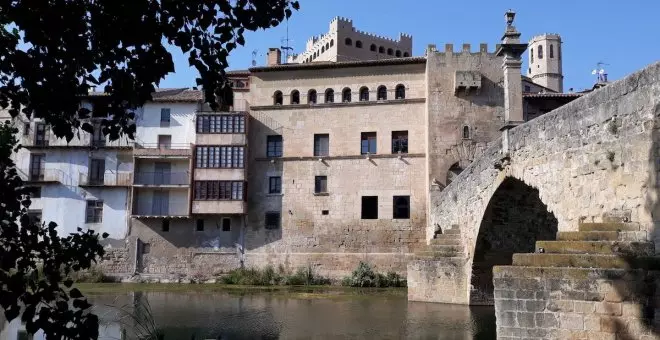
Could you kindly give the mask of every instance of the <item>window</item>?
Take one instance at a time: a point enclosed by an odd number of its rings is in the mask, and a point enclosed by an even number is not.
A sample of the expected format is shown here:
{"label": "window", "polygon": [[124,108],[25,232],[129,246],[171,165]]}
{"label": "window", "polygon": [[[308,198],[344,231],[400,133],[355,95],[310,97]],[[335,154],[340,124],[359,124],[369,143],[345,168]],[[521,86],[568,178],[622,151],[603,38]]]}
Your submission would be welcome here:
{"label": "window", "polygon": [[169,108],[161,108],[160,122],[160,126],[163,127],[165,127],[170,126],[171,112]]}
{"label": "window", "polygon": [[103,205],[103,200],[88,200],[86,208],[86,223],[102,223]]}
{"label": "window", "polygon": [[222,221],[222,230],[223,232],[227,232],[231,230],[231,219],[229,218],[223,218]]}
{"label": "window", "polygon": [[361,219],[378,219],[378,196],[362,196]]}
{"label": "window", "polygon": [[35,126],[35,141],[34,141],[36,146],[48,146],[49,144],[49,130],[47,129],[47,125],[43,123],[37,123]]}
{"label": "window", "polygon": [[349,88],[344,88],[342,91],[342,102],[351,102],[351,89]]}
{"label": "window", "polygon": [[362,42],[358,40],[357,42],[356,40],[355,47],[358,48],[362,48]]}
{"label": "window", "polygon": [[327,89],[325,92],[325,103],[333,103],[334,101],[334,90],[332,89]]}
{"label": "window", "polygon": [[271,194],[280,194],[281,192],[281,177],[279,176],[272,176],[270,177],[269,178],[269,189],[268,193]]}
{"label": "window", "polygon": [[395,99],[405,99],[405,86],[401,84],[400,84],[396,86],[395,91]]}
{"label": "window", "polygon": [[240,181],[194,181],[194,200],[243,200],[244,194],[244,182]]}
{"label": "window", "polygon": [[401,57],[401,52],[400,50],[396,50],[395,55],[397,57]]}
{"label": "window", "polygon": [[265,215],[265,228],[268,229],[278,229],[280,226],[281,221],[281,217],[279,212],[266,212]]}
{"label": "window", "polygon": [[317,102],[317,94],[316,90],[312,90],[314,89],[308,91],[308,95],[307,98],[308,104],[316,104]]}
{"label": "window", "polygon": [[362,101],[368,101],[369,99],[369,89],[366,87],[362,87],[359,92],[359,100]]}
{"label": "window", "polygon": [[270,135],[272,136],[267,136],[267,157],[282,157],[283,153],[283,140],[281,135]]}
{"label": "window", "polygon": [[170,221],[167,219],[163,219],[161,225],[161,230],[164,232],[168,232],[169,230],[170,225]]}
{"label": "window", "polygon": [[376,154],[377,148],[377,133],[375,132],[364,132],[362,133],[361,134],[361,154]]}
{"label": "window", "polygon": [[393,131],[392,134],[392,153],[408,153],[408,131]]}
{"label": "window", "polygon": [[300,104],[300,95],[298,90],[293,90],[291,93],[290,98],[291,104],[295,105]]}
{"label": "window", "polygon": [[370,51],[376,52],[377,50],[377,48],[375,44],[371,44],[370,47]]}
{"label": "window", "polygon": [[539,60],[543,59],[543,46],[538,46],[538,58]]}
{"label": "window", "polygon": [[464,126],[463,129],[463,139],[469,139],[470,137],[470,130],[468,126]]}
{"label": "window", "polygon": [[379,53],[385,53],[385,48],[382,46],[380,46],[378,50]]}
{"label": "window", "polygon": [[328,43],[326,43],[325,48],[327,50],[329,50],[330,44]]}
{"label": "window", "polygon": [[91,145],[93,146],[100,147],[105,146],[105,136],[103,135],[102,126],[99,124],[94,124],[91,139]]}
{"label": "window", "polygon": [[30,179],[33,181],[43,180],[45,171],[45,154],[31,154],[30,159]]}
{"label": "window", "polygon": [[105,159],[91,159],[90,164],[89,175],[88,179],[89,183],[87,184],[96,185],[101,185],[104,183],[105,163]]}
{"label": "window", "polygon": [[24,136],[28,136],[29,135],[30,127],[30,123],[24,123],[23,134]]}
{"label": "window", "polygon": [[282,105],[283,103],[283,96],[281,91],[276,91],[273,96],[273,104],[276,105]]}
{"label": "window", "polygon": [[404,52],[403,55],[403,57],[408,57],[411,55],[407,52]]}
{"label": "window", "polygon": [[327,193],[327,176],[315,176],[315,193]]}
{"label": "window", "polygon": [[171,149],[171,135],[158,135],[157,139],[158,141],[158,148],[161,149]]}
{"label": "window", "polygon": [[534,62],[534,51],[532,47],[530,50],[530,63],[533,64]]}
{"label": "window", "polygon": [[240,114],[235,114],[233,115],[201,115],[197,117],[197,133],[212,134],[220,134],[245,133],[245,116]]}
{"label": "window", "polygon": [[321,51],[321,53],[324,53],[325,51],[325,46],[322,46]]}
{"label": "window", "polygon": [[314,156],[328,156],[329,154],[329,134],[315,134],[314,137]]}
{"label": "window", "polygon": [[195,168],[244,168],[245,148],[244,146],[197,146],[195,149],[196,152],[195,157]]}
{"label": "window", "polygon": [[557,52],[558,56],[558,59],[561,59],[561,44],[558,44]]}
{"label": "window", "polygon": [[393,196],[393,219],[410,219],[410,196]]}
{"label": "window", "polygon": [[197,219],[196,222],[196,231],[204,231],[204,220],[202,219]]}
{"label": "window", "polygon": [[352,40],[350,38],[346,38],[345,41],[345,45],[351,46],[352,44]]}
{"label": "window", "polygon": [[382,85],[378,87],[377,92],[377,100],[387,100],[387,88],[383,85]]}
{"label": "window", "polygon": [[554,45],[552,44],[550,44],[549,49],[549,58],[554,58]]}
{"label": "window", "polygon": [[392,48],[388,48],[387,50],[387,54],[389,55],[393,55],[393,50]]}
{"label": "window", "polygon": [[330,42],[330,45],[331,47],[334,46],[334,42],[333,38]]}
{"label": "window", "polygon": [[321,213],[323,215],[329,215],[329,210],[322,210]]}
{"label": "window", "polygon": [[42,223],[42,211],[40,210],[29,210],[27,214],[29,220],[29,224],[30,223],[34,225],[41,225]]}

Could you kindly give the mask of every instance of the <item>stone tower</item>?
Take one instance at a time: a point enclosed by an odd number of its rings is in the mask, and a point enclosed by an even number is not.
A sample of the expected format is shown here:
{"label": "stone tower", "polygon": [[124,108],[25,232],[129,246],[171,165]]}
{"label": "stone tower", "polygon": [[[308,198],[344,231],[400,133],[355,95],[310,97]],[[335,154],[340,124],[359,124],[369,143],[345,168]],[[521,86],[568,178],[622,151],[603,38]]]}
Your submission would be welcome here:
{"label": "stone tower", "polygon": [[561,37],[557,34],[544,34],[533,37],[529,42],[529,62],[528,75],[535,83],[558,92],[563,92],[563,73],[562,68]]}

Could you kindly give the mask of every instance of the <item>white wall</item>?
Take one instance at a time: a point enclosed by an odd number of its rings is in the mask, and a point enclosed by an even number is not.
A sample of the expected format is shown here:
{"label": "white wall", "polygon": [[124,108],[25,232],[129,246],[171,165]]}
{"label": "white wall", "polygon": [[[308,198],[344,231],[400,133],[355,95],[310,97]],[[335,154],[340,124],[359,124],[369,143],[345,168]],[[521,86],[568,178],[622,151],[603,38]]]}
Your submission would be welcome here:
{"label": "white wall", "polygon": [[[158,141],[158,135],[172,135],[172,144],[187,144],[195,142],[195,114],[197,107],[197,103],[176,103],[160,102],[158,103],[147,103],[142,109],[138,110],[136,126],[136,141],[139,143],[156,144]],[[160,120],[161,108],[170,108],[171,116],[170,127],[160,127]]]}

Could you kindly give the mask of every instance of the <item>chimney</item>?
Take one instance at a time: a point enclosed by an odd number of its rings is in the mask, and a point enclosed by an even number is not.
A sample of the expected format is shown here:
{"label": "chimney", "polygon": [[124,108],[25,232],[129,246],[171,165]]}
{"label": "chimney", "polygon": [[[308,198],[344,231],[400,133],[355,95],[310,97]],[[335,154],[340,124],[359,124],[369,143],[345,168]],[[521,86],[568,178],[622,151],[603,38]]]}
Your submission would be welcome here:
{"label": "chimney", "polygon": [[278,48],[269,48],[269,50],[267,54],[267,66],[271,66],[280,65],[281,63],[281,50]]}

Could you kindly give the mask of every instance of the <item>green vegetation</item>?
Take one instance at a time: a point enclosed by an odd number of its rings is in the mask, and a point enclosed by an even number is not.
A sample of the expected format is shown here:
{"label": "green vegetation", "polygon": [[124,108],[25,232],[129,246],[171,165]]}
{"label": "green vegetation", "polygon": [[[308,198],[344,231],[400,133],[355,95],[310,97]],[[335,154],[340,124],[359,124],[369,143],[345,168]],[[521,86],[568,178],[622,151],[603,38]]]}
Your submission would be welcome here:
{"label": "green vegetation", "polygon": [[71,272],[68,276],[69,279],[76,283],[106,283],[115,282],[115,279],[106,275],[98,266],[93,266],[87,270],[74,272]]}
{"label": "green vegetation", "polygon": [[407,287],[407,281],[398,274],[394,272],[388,272],[385,274],[375,272],[373,268],[368,264],[361,261],[350,277],[345,277],[342,281],[342,286],[361,287]]}
{"label": "green vegetation", "polygon": [[281,266],[276,270],[270,265],[263,269],[257,269],[253,268],[245,269],[244,268],[233,270],[224,276],[221,277],[221,281],[226,284],[235,285],[248,285],[267,286],[290,285],[325,285],[330,284],[330,280],[317,274],[315,274],[311,266],[298,268],[295,273],[289,273]]}

